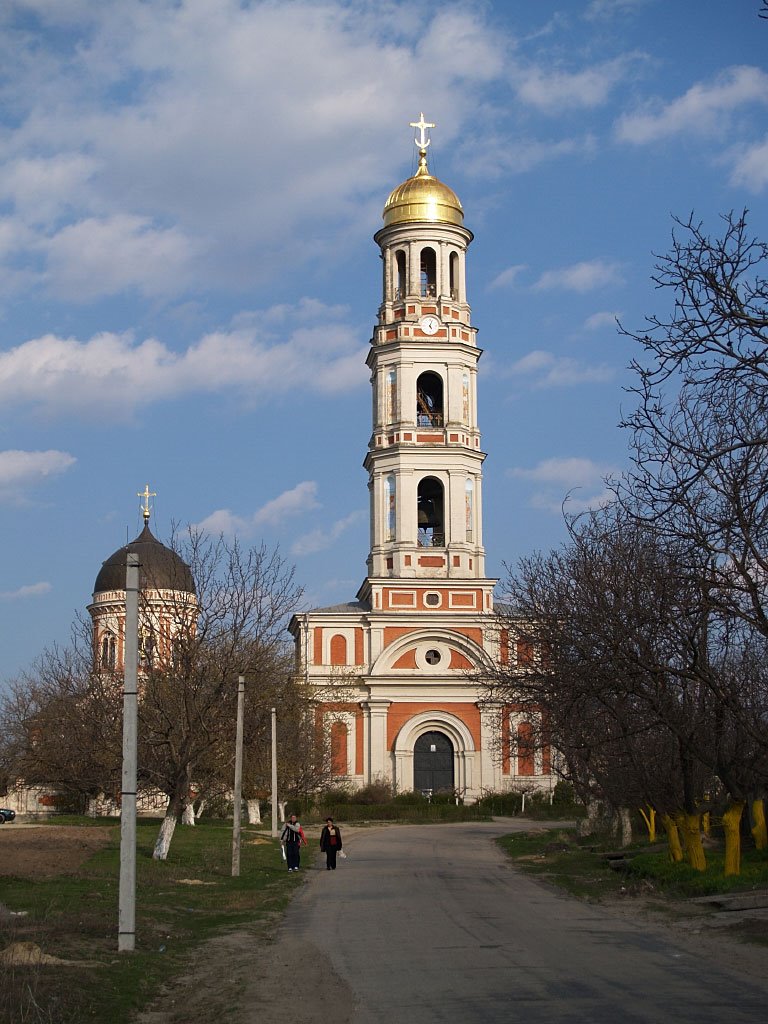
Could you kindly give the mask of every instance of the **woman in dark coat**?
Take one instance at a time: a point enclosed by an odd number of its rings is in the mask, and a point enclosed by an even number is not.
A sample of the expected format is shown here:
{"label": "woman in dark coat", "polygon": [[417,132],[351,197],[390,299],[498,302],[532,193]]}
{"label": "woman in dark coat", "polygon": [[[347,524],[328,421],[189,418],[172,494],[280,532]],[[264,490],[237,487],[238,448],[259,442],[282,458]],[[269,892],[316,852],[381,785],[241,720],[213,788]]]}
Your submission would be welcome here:
{"label": "woman in dark coat", "polygon": [[320,850],[326,854],[326,862],[327,870],[335,870],[337,854],[342,848],[342,840],[340,831],[338,827],[334,825],[333,819],[329,817],[321,833],[320,844]]}

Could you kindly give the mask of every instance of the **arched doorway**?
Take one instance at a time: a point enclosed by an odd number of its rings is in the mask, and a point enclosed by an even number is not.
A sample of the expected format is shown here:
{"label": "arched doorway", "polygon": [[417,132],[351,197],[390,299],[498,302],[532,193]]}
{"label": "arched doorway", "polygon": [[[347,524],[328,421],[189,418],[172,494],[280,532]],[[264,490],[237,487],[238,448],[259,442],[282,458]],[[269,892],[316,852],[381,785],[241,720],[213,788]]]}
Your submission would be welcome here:
{"label": "arched doorway", "polygon": [[414,790],[419,791],[429,791],[433,792],[451,790],[455,789],[454,772],[454,749],[450,739],[443,732],[431,731],[423,734],[417,739],[414,748]]}

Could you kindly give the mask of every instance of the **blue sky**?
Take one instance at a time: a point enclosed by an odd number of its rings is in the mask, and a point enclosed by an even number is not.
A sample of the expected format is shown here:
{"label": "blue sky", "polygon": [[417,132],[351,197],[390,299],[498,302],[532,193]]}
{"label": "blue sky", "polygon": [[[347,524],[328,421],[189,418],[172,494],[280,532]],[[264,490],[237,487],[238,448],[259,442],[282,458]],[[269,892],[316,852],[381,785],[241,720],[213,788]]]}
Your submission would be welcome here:
{"label": "blue sky", "polygon": [[668,311],[671,297],[651,283],[654,254],[668,251],[673,216],[694,213],[716,234],[722,212],[749,207],[751,232],[766,239],[768,179],[768,22],[759,19],[760,0],[525,0],[462,4],[216,0],[4,0],[0,19],[0,679],[10,679],[47,645],[66,640],[75,611],[87,605],[101,562],[142,528],[137,494],[147,482],[156,493],[153,530],[166,539],[174,522],[198,524],[275,546],[295,564],[310,607],[353,598],[364,576],[368,542],[367,480],[362,464],[370,431],[370,393],[365,358],[380,295],[380,263],[373,239],[388,192],[416,169],[411,122],[422,112],[434,123],[429,168],[459,194],[475,238],[468,259],[468,288],[482,348],[479,407],[485,449],[484,508],[488,575],[524,554],[562,541],[561,501],[570,490],[574,509],[599,502],[605,474],[622,471],[628,441],[618,426],[633,349],[614,324],[641,327],[644,315]]}

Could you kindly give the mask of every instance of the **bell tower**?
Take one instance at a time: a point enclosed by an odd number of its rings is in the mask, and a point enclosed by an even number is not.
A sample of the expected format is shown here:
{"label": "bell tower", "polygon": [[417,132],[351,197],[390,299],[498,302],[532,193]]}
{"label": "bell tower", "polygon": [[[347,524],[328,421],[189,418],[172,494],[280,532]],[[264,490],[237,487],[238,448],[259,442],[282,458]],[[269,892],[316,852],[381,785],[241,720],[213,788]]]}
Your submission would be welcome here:
{"label": "bell tower", "polygon": [[492,608],[495,580],[486,578],[482,526],[482,453],[477,406],[477,371],[480,355],[465,284],[467,251],[473,238],[457,195],[429,171],[430,125],[422,114],[415,124],[419,163],[415,173],[391,192],[383,210],[383,227],[374,235],[383,263],[382,293],[367,359],[372,387],[372,429],[364,461],[370,494],[370,541],[366,576],[355,600],[293,615],[289,628],[295,640],[298,667],[316,698],[316,712],[334,782],[355,787],[384,782],[395,791],[451,792],[473,801],[485,791],[504,791],[525,776],[524,784],[542,788],[550,779],[549,751],[530,752],[531,716],[520,709],[493,704],[476,681],[475,672],[496,663],[507,664],[529,650],[522,628],[502,626]]}
{"label": "bell tower", "polygon": [[454,600],[463,583],[474,591],[482,583],[486,598],[472,607],[489,611],[493,581],[485,581],[485,556],[482,539],[482,451],[477,416],[477,368],[480,354],[466,289],[466,255],[473,233],[465,227],[463,210],[457,195],[428,171],[429,124],[422,116],[414,124],[419,157],[417,173],[393,190],[384,206],[383,226],[375,236],[383,263],[383,292],[368,359],[373,393],[373,425],[364,465],[369,475],[371,536],[367,578],[357,596],[377,607],[384,607],[380,590],[393,580],[428,581],[433,589],[438,581],[449,581]]}

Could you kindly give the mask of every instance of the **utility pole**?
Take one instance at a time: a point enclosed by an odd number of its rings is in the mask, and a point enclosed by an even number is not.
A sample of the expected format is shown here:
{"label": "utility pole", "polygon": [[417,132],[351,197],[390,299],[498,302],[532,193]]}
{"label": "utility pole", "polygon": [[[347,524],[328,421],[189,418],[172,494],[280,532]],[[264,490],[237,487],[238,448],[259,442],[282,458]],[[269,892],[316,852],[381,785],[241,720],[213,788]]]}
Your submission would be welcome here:
{"label": "utility pole", "polygon": [[279,836],[278,815],[277,772],[276,720],[276,710],[273,706],[271,710],[271,773],[272,795],[272,826],[271,833],[273,837]]}
{"label": "utility pole", "polygon": [[139,561],[137,552],[127,552],[126,579],[124,654],[123,749],[121,795],[121,827],[119,897],[118,952],[135,951],[136,854],[137,727],[138,675],[138,623]]}
{"label": "utility pole", "polygon": [[244,690],[245,679],[243,675],[239,675],[238,682],[235,765],[233,824],[232,857],[232,877],[239,877],[240,873],[241,821],[242,788],[243,749]]}

